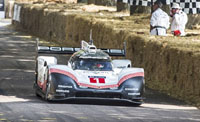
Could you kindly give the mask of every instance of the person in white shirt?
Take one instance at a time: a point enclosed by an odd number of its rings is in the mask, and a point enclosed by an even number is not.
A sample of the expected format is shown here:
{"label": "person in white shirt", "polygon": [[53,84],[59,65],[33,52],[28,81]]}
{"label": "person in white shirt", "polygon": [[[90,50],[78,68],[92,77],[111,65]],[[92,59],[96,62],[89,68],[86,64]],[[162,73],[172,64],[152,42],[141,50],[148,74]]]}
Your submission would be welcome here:
{"label": "person in white shirt", "polygon": [[170,24],[169,19],[169,18],[168,14],[161,9],[162,5],[162,2],[160,1],[156,1],[153,6],[153,11],[150,21],[150,34],[153,35],[166,36],[167,32],[167,28],[168,29]]}
{"label": "person in white shirt", "polygon": [[172,16],[171,30],[173,35],[177,36],[181,35],[179,36],[184,36],[185,34],[185,25],[187,24],[188,18],[186,13],[181,10],[182,9],[179,5],[178,3],[173,3],[172,8],[170,14],[171,18]]}

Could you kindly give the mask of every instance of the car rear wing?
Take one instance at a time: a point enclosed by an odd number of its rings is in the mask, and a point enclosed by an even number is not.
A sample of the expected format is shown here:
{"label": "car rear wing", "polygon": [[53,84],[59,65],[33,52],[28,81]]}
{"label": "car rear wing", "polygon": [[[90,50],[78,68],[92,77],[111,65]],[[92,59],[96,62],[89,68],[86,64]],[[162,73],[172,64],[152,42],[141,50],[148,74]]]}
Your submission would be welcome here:
{"label": "car rear wing", "polygon": [[[81,48],[66,47],[62,47],[48,46],[38,46],[38,53],[42,53],[57,54],[72,54],[80,50]],[[126,53],[124,49],[100,49],[111,56],[126,56]]]}
{"label": "car rear wing", "polygon": [[[38,41],[37,42],[37,51],[38,53],[53,54],[72,54],[80,50],[81,50],[81,48],[71,47],[66,47],[50,46],[39,46]],[[124,56],[125,58],[126,54],[126,42],[124,42],[124,49],[104,49],[106,48],[100,49],[109,55],[112,56]]]}

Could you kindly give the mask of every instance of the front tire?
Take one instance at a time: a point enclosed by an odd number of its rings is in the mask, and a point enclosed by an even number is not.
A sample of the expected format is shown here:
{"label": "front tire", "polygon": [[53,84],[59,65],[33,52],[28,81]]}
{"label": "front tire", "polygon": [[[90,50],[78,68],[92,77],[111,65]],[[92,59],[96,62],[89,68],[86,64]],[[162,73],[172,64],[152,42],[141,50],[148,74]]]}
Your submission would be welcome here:
{"label": "front tire", "polygon": [[35,94],[37,97],[41,97],[41,96],[38,92],[37,77],[38,76],[36,72],[35,77],[35,82],[33,86],[33,87],[35,90]]}
{"label": "front tire", "polygon": [[138,107],[142,105],[143,104],[143,100],[136,100],[138,101],[134,100],[131,102],[133,102],[133,106]]}
{"label": "front tire", "polygon": [[133,106],[135,107],[139,107],[143,104],[141,103],[133,103]]}

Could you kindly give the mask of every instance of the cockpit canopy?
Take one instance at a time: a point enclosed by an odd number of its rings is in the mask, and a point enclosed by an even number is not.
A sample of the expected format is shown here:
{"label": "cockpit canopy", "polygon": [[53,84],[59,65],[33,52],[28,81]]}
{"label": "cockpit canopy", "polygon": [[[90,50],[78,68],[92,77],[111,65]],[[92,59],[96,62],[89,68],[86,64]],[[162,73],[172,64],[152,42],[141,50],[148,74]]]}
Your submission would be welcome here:
{"label": "cockpit canopy", "polygon": [[82,70],[97,71],[112,71],[112,65],[111,61],[102,59],[80,59],[75,61],[74,61],[72,65],[72,68],[75,70]]}
{"label": "cockpit canopy", "polygon": [[111,57],[106,53],[99,49],[95,49],[97,48],[92,44],[88,44],[87,42],[83,41],[82,42],[82,46],[81,50],[80,50],[72,55],[69,61],[70,64],[73,70],[82,70],[99,71],[110,71],[114,70],[112,69],[113,67],[111,61]]}

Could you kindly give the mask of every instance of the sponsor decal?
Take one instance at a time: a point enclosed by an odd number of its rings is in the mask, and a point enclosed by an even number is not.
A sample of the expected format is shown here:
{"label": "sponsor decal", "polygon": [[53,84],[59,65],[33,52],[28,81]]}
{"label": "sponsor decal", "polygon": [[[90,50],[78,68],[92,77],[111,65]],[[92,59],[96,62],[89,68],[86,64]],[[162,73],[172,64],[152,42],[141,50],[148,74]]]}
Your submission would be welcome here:
{"label": "sponsor decal", "polygon": [[60,85],[57,86],[60,88],[74,88],[72,86]]}
{"label": "sponsor decal", "polygon": [[119,88],[117,87],[114,87],[109,89],[113,90],[117,90]]}
{"label": "sponsor decal", "polygon": [[136,88],[125,88],[126,91],[138,91],[140,89]]}
{"label": "sponsor decal", "polygon": [[63,93],[69,93],[69,90],[64,90],[56,89],[56,92]]}
{"label": "sponsor decal", "polygon": [[140,95],[140,93],[128,93],[128,95],[133,96]]}
{"label": "sponsor decal", "polygon": [[106,77],[102,76],[88,76],[90,81],[90,83],[96,83],[105,84],[105,81]]}
{"label": "sponsor decal", "polygon": [[89,87],[81,86],[79,87],[81,88],[85,88],[84,89]]}
{"label": "sponsor decal", "polygon": [[88,74],[86,73],[91,73],[100,74],[107,75],[111,72],[109,71],[83,71],[83,73]]}

